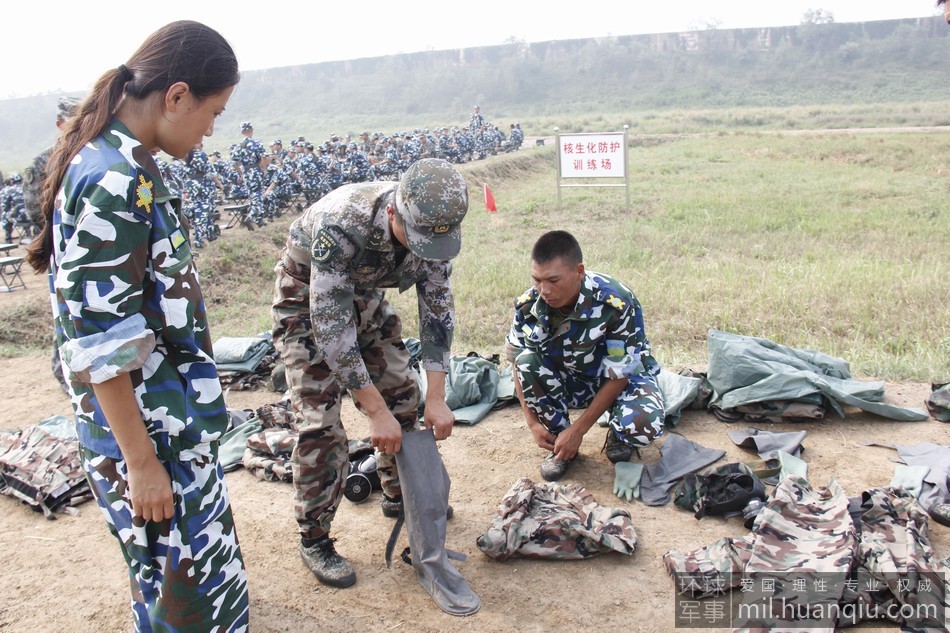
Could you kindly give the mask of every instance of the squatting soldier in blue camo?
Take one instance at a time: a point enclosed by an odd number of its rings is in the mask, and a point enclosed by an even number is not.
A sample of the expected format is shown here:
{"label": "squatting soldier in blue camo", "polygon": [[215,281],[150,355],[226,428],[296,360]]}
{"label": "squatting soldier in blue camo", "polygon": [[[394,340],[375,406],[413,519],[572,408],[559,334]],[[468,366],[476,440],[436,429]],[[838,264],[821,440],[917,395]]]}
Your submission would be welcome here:
{"label": "squatting soldier in blue camo", "polygon": [[263,162],[266,152],[263,144],[253,138],[253,125],[249,122],[242,122],[241,127],[241,133],[245,137],[238,149],[236,156],[242,167],[244,186],[247,190],[249,202],[248,217],[259,226],[263,226],[264,222],[263,191]]}
{"label": "squatting soldier in blue camo", "polygon": [[[610,411],[606,450],[608,459],[617,465],[618,482],[624,474],[634,447],[646,446],[664,432],[664,406],[656,378],[660,369],[645,335],[640,303],[629,289],[613,277],[584,270],[581,248],[574,237],[566,231],[552,231],[541,236],[532,249],[531,273],[535,285],[516,300],[513,323],[506,340],[507,357],[514,363],[516,388],[524,416],[538,446],[551,452],[541,465],[541,475],[550,482],[561,478],[577,455],[584,436],[604,411]],[[567,409],[586,407],[572,423]]]}
{"label": "squatting soldier in blue camo", "polygon": [[343,163],[343,170],[344,178],[347,183],[356,183],[365,182],[368,178],[372,165],[368,157],[360,150],[359,145],[355,142],[351,142],[347,147],[348,152]]}
{"label": "squatting soldier in blue camo", "polygon": [[455,136],[455,140],[458,152],[459,158],[461,162],[467,162],[472,160],[473,154],[475,147],[474,137],[469,133],[467,129],[460,129]]}
{"label": "squatting soldier in blue camo", "polygon": [[191,218],[194,235],[193,244],[195,248],[202,248],[206,242],[215,239],[211,226],[218,187],[218,180],[213,170],[208,156],[200,144],[189,153],[185,163],[185,173],[184,192],[187,197],[184,211],[187,217]]}
{"label": "squatting soldier in blue camo", "polygon": [[456,148],[452,136],[447,128],[442,128],[438,137],[437,146],[437,155],[442,158],[451,162],[459,162],[456,158]]}
{"label": "squatting soldier in blue camo", "polygon": [[503,144],[504,151],[509,152],[519,150],[524,140],[524,134],[520,126],[520,123],[512,123],[510,127],[509,139]]}
{"label": "squatting soldier in blue camo", "polygon": [[298,161],[298,171],[301,182],[301,185],[307,205],[312,204],[328,191],[328,186],[326,189],[322,176],[322,170],[324,166],[313,153],[314,148],[311,142],[305,142],[302,144],[303,152]]}
{"label": "squatting soldier in blue camo", "polygon": [[399,166],[400,171],[404,171],[412,164],[421,158],[422,151],[420,143],[415,136],[411,136],[407,133],[403,133],[402,137],[404,140],[401,149],[401,153],[403,158]]}
{"label": "squatting soldier in blue camo", "polygon": [[390,137],[384,137],[381,142],[382,152],[379,160],[373,166],[377,178],[382,179],[392,179],[399,174],[399,157],[395,145]]}
{"label": "squatting soldier in blue camo", "polygon": [[0,215],[5,235],[5,241],[8,243],[12,242],[12,232],[14,225],[18,222],[23,222],[29,219],[25,210],[22,176],[14,171],[7,180],[7,184],[0,192]]}
{"label": "squatting soldier in blue camo", "polygon": [[47,181],[42,200],[43,230],[30,246],[26,259],[35,271],[49,274],[52,311],[75,416],[82,464],[92,492],[124,557],[131,587],[131,607],[136,631],[219,632],[248,630],[247,580],[217,446],[230,421],[215,364],[205,307],[179,199],[168,191],[150,153],[152,149],[183,158],[205,135],[210,136],[240,76],[234,51],[216,31],[193,21],[177,21],[158,29],[125,63],[104,73],[63,131],[47,163]]}
{"label": "squatting soldier in blue camo", "polygon": [[299,439],[293,458],[296,515],[302,539],[301,556],[321,583],[347,588],[357,580],[352,565],[336,553],[329,532],[349,469],[347,437],[339,415],[344,388],[354,397],[357,407],[368,415],[384,492],[382,507],[386,516],[398,516],[402,501],[393,456],[400,449],[403,433],[416,429],[419,392],[402,335],[401,320],[386,299],[385,288],[417,289],[423,363],[427,380],[424,419],[439,441],[450,436],[454,417],[445,402],[445,381],[454,329],[454,300],[450,281],[451,261],[461,249],[461,222],[468,209],[468,194],[464,178],[446,161],[432,159],[416,162],[399,181],[347,185],[336,189],[305,211],[292,225],[285,250],[276,268],[273,340],[283,359],[294,408],[299,417]]}
{"label": "squatting soldier in blue camo", "polygon": [[209,156],[212,169],[216,176],[221,187],[221,192],[224,199],[227,200],[231,199],[233,195],[232,191],[234,182],[236,178],[232,166],[228,160],[224,160],[220,151],[215,150]]}
{"label": "squatting soldier in blue camo", "polygon": [[276,155],[268,166],[265,182],[264,203],[265,217],[272,219],[280,215],[283,208],[289,205],[294,194],[293,187],[294,178],[292,172],[288,170],[281,155]]}
{"label": "squatting soldier in blue camo", "polygon": [[335,156],[333,147],[329,143],[324,145],[320,151],[320,155],[317,160],[322,163],[328,190],[334,190],[344,184],[344,180],[341,163]]}

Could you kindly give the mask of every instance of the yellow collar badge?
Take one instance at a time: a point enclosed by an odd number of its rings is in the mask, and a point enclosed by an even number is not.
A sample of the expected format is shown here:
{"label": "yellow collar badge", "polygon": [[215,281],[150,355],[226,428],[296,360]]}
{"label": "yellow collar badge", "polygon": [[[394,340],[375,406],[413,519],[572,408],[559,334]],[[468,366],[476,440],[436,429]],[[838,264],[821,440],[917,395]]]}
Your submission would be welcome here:
{"label": "yellow collar badge", "polygon": [[150,208],[153,201],[152,189],[154,185],[152,181],[147,181],[143,175],[139,175],[139,184],[136,189],[137,199],[136,206],[144,208],[146,213],[150,213],[151,208]]}

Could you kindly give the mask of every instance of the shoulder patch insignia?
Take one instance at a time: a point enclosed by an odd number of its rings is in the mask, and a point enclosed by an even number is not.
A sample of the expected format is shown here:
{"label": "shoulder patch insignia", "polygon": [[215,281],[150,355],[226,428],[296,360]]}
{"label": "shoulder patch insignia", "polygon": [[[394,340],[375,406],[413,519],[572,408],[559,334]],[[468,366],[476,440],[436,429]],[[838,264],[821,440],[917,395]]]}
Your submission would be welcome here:
{"label": "shoulder patch insignia", "polygon": [[606,299],[605,303],[617,309],[622,311],[627,304],[615,295],[611,295]]}
{"label": "shoulder patch insignia", "polygon": [[338,248],[338,241],[325,229],[321,229],[311,243],[311,256],[314,261],[323,263],[327,261]]}
{"label": "shoulder patch insignia", "polygon": [[182,231],[180,228],[176,228],[169,237],[173,250],[177,251],[185,242],[186,240]]}
{"label": "shoulder patch insignia", "polygon": [[144,208],[146,214],[150,213],[153,200],[152,190],[154,185],[152,181],[146,180],[145,176],[140,174],[138,177],[139,183],[136,187],[136,197],[137,195],[136,206],[139,207]]}
{"label": "shoulder patch insignia", "polygon": [[623,340],[609,339],[606,342],[607,354],[611,357],[615,357],[624,356],[626,352]]}
{"label": "shoulder patch insignia", "polygon": [[377,251],[383,244],[384,240],[384,233],[382,229],[375,226],[368,241],[367,247]]}
{"label": "shoulder patch insignia", "polygon": [[517,306],[522,306],[532,300],[531,291],[530,289],[526,291],[521,295],[517,298],[516,303]]}

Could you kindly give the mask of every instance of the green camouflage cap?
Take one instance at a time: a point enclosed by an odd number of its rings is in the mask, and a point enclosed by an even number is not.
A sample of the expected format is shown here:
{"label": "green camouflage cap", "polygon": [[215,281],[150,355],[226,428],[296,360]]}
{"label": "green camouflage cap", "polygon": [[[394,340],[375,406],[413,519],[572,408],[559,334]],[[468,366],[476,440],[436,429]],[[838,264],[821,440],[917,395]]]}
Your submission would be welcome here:
{"label": "green camouflage cap", "polygon": [[410,250],[419,257],[429,260],[450,260],[458,254],[461,246],[461,223],[468,209],[468,193],[464,177],[448,162],[441,159],[421,159],[412,164],[399,183],[396,194],[396,206],[404,225]]}

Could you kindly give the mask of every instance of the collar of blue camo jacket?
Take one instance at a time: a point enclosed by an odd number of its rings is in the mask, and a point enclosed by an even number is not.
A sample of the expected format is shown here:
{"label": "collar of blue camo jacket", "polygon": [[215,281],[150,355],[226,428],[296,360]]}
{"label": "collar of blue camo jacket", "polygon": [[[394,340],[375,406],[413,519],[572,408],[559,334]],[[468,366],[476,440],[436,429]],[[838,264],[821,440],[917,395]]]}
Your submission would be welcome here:
{"label": "collar of blue camo jacket", "polygon": [[[101,135],[104,140],[129,159],[128,153],[132,153],[130,162],[147,173],[152,177],[154,185],[153,198],[156,202],[161,203],[178,197],[169,192],[160,174],[157,161],[125,125],[118,119],[113,117]],[[133,145],[123,147],[122,136],[131,139]],[[146,168],[150,161],[155,165],[156,173],[149,172]]]}
{"label": "collar of blue camo jacket", "polygon": [[[580,291],[573,309],[570,313],[564,316],[562,322],[571,319],[578,320],[591,318],[594,302],[594,281],[589,272],[585,272],[584,279],[581,285]],[[539,295],[532,309],[533,314],[541,320],[542,318],[547,324],[553,311],[548,304]]]}

